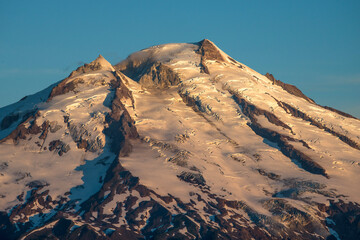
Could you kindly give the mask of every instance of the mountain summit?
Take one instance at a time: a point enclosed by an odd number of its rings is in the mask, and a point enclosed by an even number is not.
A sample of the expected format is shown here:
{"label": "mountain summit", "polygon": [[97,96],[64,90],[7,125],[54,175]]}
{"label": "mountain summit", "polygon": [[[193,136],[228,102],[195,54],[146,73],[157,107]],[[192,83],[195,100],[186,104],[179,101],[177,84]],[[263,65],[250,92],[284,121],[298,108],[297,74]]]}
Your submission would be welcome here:
{"label": "mountain summit", "polygon": [[4,239],[315,239],[360,239],[360,224],[360,120],[335,109],[318,105],[294,86],[275,79],[272,74],[262,75],[227,55],[208,39],[195,43],[180,43],[155,46],[134,53],[116,65],[112,65],[100,55],[96,60],[75,70],[65,79],[36,94],[24,98],[18,102],[0,109],[0,236]]}

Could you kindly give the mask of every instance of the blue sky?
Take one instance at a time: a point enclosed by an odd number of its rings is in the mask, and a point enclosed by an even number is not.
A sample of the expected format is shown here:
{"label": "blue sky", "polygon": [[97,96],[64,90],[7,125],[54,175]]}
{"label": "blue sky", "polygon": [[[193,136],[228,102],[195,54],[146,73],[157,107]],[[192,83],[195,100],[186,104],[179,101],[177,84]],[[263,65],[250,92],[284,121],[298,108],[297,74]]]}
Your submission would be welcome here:
{"label": "blue sky", "polygon": [[338,0],[264,1],[186,1],[142,1],[138,0],[128,1],[86,1],[46,0],[38,1],[0,0],[0,107],[4,106],[19,100],[24,96],[34,93],[68,76],[71,71],[83,63],[93,61],[100,53],[114,65],[132,52],[154,45],[173,42],[196,42],[206,38],[211,40],[232,57],[261,73],[272,72],[277,79],[297,86],[306,94],[322,105],[331,106],[360,117],[360,1],[353,0],[342,1]]}

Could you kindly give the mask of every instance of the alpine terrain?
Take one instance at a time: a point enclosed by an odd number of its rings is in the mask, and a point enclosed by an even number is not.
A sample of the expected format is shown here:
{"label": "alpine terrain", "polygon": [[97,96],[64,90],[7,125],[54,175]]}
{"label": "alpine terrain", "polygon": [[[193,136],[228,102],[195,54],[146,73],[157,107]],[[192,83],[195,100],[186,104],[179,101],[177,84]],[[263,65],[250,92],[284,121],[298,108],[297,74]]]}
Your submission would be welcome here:
{"label": "alpine terrain", "polygon": [[132,54],[122,62],[113,65],[100,56],[92,62],[76,69],[65,79],[33,95],[25,97],[18,102],[0,109],[0,239],[239,239],[360,239],[360,120],[333,108],[318,105],[294,86],[275,79],[272,74],[262,75],[227,55],[208,39],[195,43],[168,44],[151,47]]}

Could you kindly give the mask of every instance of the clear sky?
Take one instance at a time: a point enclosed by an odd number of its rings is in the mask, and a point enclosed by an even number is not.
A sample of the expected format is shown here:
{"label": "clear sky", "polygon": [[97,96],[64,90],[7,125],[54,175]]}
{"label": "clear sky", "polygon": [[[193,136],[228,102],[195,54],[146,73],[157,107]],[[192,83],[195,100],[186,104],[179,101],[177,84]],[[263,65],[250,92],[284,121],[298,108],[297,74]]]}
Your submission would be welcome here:
{"label": "clear sky", "polygon": [[307,95],[320,104],[331,106],[360,117],[360,0],[285,0],[211,1],[135,0],[131,1],[33,0],[0,0],[0,107],[4,106],[19,100],[24,96],[34,93],[68,76],[71,71],[85,62],[92,62],[100,53],[114,65],[132,52],[154,45],[175,42],[196,42],[206,38],[211,40],[232,57],[261,73],[271,72],[278,79],[297,86]]}

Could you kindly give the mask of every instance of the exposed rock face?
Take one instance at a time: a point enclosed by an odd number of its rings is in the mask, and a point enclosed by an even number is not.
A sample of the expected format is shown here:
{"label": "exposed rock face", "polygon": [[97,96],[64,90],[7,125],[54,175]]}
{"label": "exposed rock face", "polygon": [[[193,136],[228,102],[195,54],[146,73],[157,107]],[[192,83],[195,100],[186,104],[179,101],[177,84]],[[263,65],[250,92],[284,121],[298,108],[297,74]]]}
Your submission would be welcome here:
{"label": "exposed rock face", "polygon": [[77,79],[68,83],[66,82],[68,81],[62,81],[55,87],[53,89],[50,95],[48,100],[50,101],[53,97],[70,92],[71,91],[75,90],[75,89],[79,84],[83,84],[85,82],[81,79]]}
{"label": "exposed rock face", "polygon": [[214,44],[210,41],[207,39],[201,40],[198,44],[200,47],[197,52],[201,55],[200,70],[203,73],[210,74],[209,70],[206,63],[206,60],[212,60],[221,62],[225,62],[226,61],[225,59]]}
{"label": "exposed rock face", "polygon": [[[274,76],[272,74],[268,73],[266,73],[265,76],[270,80],[271,80],[274,85],[276,85],[280,86],[285,90],[290,93],[294,95],[302,98],[306,100],[311,103],[315,103],[315,101],[303,94],[297,87],[293,85],[287,84],[279,80],[276,80]],[[320,106],[328,110],[332,111],[345,117],[357,119],[355,117],[349,114],[333,108],[328,106]]]}
{"label": "exposed rock face", "polygon": [[126,87],[124,83],[127,83],[127,80],[124,74],[119,71],[114,72],[114,74],[115,78],[117,79],[111,82],[111,86],[113,89],[117,89],[117,93],[119,97],[121,97],[120,101],[121,100],[125,98],[130,99],[132,103],[133,106],[134,102],[134,99],[130,90]]}
{"label": "exposed rock face", "polygon": [[54,150],[60,155],[58,156],[62,156],[65,152],[66,154],[70,149],[69,145],[68,145],[63,142],[59,140],[55,140],[49,143],[49,151],[54,151]]}
{"label": "exposed rock face", "polygon": [[85,65],[81,66],[71,73],[68,78],[71,78],[79,75],[85,73],[87,73],[100,70],[107,70],[112,71],[114,70],[111,64],[106,60],[104,58],[102,55],[99,55],[94,61],[88,64],[83,64]]}
{"label": "exposed rock face", "polygon": [[[36,121],[36,117],[37,115],[35,112],[34,116],[31,116],[29,117],[14,130],[6,137],[0,140],[0,143],[7,141],[8,139],[12,139],[14,143],[15,144],[16,144],[22,139],[26,139],[27,135],[32,134],[38,134],[42,132],[42,131],[46,131],[46,129],[42,129],[42,125],[41,127],[37,125]],[[30,124],[29,125],[27,128],[26,124]]]}
{"label": "exposed rock face", "polygon": [[283,108],[293,116],[297,117],[309,122],[313,125],[328,132],[337,137],[342,141],[352,147],[356,149],[360,150],[360,146],[354,141],[352,140],[348,137],[333,130],[321,123],[310,117],[304,113],[288,104],[283,102],[279,102],[279,106]]}
{"label": "exposed rock face", "polygon": [[[71,79],[82,74],[101,70],[107,70],[114,71],[114,70],[110,63],[108,63],[100,54],[99,57],[92,62],[88,64],[83,64],[85,65],[81,66],[74,71],[65,79],[61,81],[58,85],[53,88],[48,98],[48,102],[49,101],[56,96],[67,93],[71,91],[74,91],[79,84],[81,84],[85,83],[83,79],[82,78],[78,78],[71,81],[68,80]],[[98,84],[106,84],[103,81]]]}
{"label": "exposed rock face", "polygon": [[224,57],[220,52],[216,46],[209,40],[207,39],[201,40],[198,44],[200,47],[198,51],[199,54],[206,60],[213,60],[221,62],[225,62],[227,61]]}
{"label": "exposed rock face", "polygon": [[1,122],[0,126],[0,130],[4,130],[7,129],[15,123],[21,119],[22,123],[23,122],[29,118],[30,116],[34,115],[37,110],[33,110],[23,113],[13,113],[4,117]]}
{"label": "exposed rock face", "polygon": [[116,68],[127,76],[139,82],[143,86],[147,88],[167,88],[179,84],[180,80],[180,76],[170,68],[164,64],[160,62],[155,62],[149,61],[139,64],[133,61],[129,61],[125,67],[121,66]]}
{"label": "exposed rock face", "polygon": [[358,118],[356,118],[353,116],[349,114],[339,110],[333,108],[328,106],[321,106],[324,108],[328,110],[332,111],[345,117],[357,119]]}
{"label": "exposed rock face", "polygon": [[139,80],[140,84],[144,86],[145,87],[149,87],[166,88],[170,86],[176,85],[180,83],[180,78],[172,69],[161,63],[156,63],[149,68],[148,68],[144,74],[143,74]]}
{"label": "exposed rock face", "polygon": [[198,173],[187,172],[183,172],[178,176],[181,180],[194,184],[201,185],[205,185],[205,180],[202,175]]}
{"label": "exposed rock face", "polygon": [[108,128],[104,130],[106,135],[111,138],[111,151],[120,156],[125,156],[131,152],[131,146],[130,139],[134,139],[139,136],[137,132],[136,128],[134,124],[134,120],[132,120],[127,110],[124,106],[121,101],[123,91],[130,94],[128,90],[125,90],[126,88],[121,81],[118,88],[116,88],[115,97],[112,102],[111,110],[111,114],[109,114],[106,120],[109,126]]}
{"label": "exposed rock face", "polygon": [[296,86],[289,84],[283,82],[279,80],[276,80],[274,76],[272,74],[268,73],[266,73],[265,76],[270,80],[271,80],[274,85],[277,85],[281,87],[286,91],[295,96],[301,97],[302,98],[306,100],[311,103],[315,103],[314,100],[313,100],[302,93],[303,92],[296,87]]}

